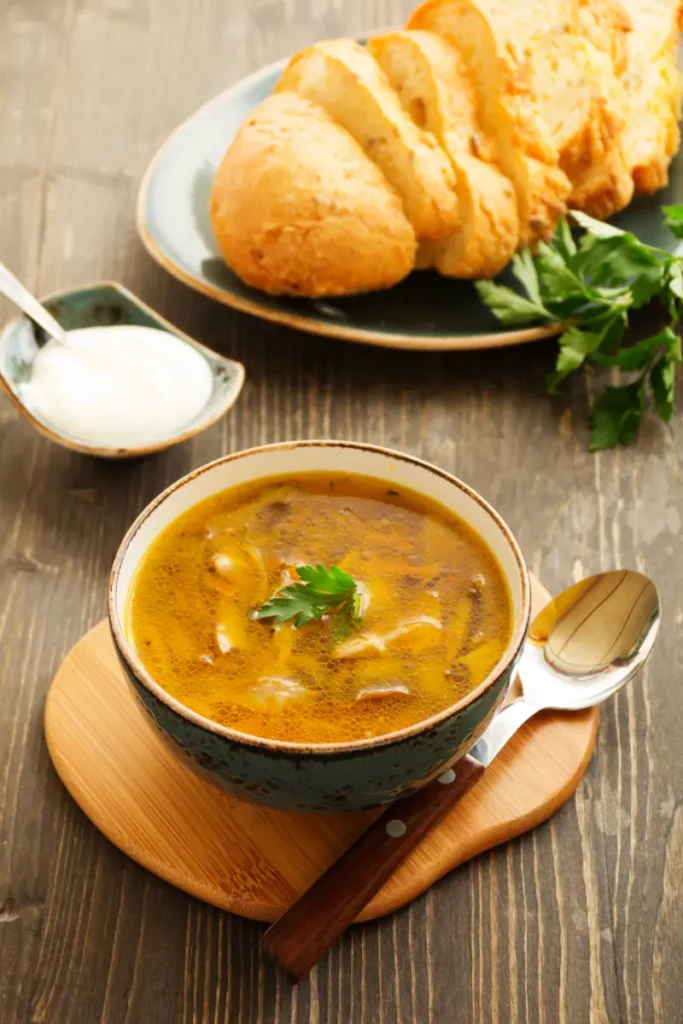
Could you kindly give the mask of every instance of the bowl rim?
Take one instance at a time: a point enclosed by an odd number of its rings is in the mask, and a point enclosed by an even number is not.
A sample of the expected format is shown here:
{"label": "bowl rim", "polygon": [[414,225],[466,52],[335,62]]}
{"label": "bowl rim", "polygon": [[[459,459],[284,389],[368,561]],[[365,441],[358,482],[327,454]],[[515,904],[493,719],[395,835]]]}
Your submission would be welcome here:
{"label": "bowl rim", "polygon": [[[253,447],[220,457],[190,472],[167,487],[140,512],[120,542],[110,573],[107,604],[109,624],[117,651],[128,669],[151,694],[182,718],[207,731],[241,745],[261,751],[324,756],[331,754],[352,754],[358,751],[385,747],[425,733],[442,722],[464,710],[482,696],[514,665],[528,631],[531,609],[531,595],[528,568],[513,533],[498,512],[479,494],[455,476],[427,461],[406,453],[368,443],[329,439],[309,439],[273,443]],[[503,535],[514,557],[521,585],[521,609],[520,620],[501,658],[482,682],[457,702],[427,718],[398,730],[378,736],[337,743],[305,743],[263,738],[222,725],[192,710],[167,692],[145,669],[128,639],[116,609],[116,599],[121,569],[132,540],[154,511],[174,493],[200,476],[219,466],[264,452],[293,450],[301,447],[348,448],[371,452],[423,468],[452,484],[477,503],[493,521]]]}

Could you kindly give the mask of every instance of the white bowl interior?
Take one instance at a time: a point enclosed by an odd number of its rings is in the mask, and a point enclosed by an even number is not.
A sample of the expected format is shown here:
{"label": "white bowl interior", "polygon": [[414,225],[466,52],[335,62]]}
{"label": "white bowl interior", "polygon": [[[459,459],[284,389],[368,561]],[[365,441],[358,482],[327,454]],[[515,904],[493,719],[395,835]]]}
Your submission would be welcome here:
{"label": "white bowl interior", "polygon": [[121,634],[125,634],[124,619],[127,596],[136,571],[149,546],[164,529],[187,509],[220,491],[265,477],[288,476],[312,472],[356,473],[377,478],[398,489],[406,487],[437,501],[467,522],[486,542],[496,558],[507,579],[513,606],[513,634],[517,630],[525,613],[525,571],[514,542],[500,519],[479,499],[436,470],[394,453],[339,443],[328,442],[263,448],[209,466],[163,495],[134,531],[123,554],[113,596],[114,611]]}

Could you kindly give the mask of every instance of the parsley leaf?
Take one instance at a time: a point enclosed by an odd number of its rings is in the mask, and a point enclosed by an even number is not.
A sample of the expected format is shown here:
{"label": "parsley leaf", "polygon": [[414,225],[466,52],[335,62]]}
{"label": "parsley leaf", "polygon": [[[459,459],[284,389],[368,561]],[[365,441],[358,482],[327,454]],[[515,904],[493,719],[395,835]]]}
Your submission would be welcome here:
{"label": "parsley leaf", "polygon": [[542,306],[521,296],[510,288],[487,281],[477,281],[475,286],[480,297],[502,323],[511,325],[540,320],[552,321],[556,318]]}
{"label": "parsley leaf", "polygon": [[549,393],[553,394],[557,393],[558,385],[572,372],[577,369],[584,363],[586,356],[593,352],[602,342],[603,334],[588,331],[584,331],[577,327],[573,327],[563,333],[560,339],[560,347],[554,372],[548,376],[547,384]]}
{"label": "parsley leaf", "polygon": [[542,305],[538,276],[532,255],[529,249],[525,248],[519,253],[515,254],[512,260],[512,273],[520,283],[526,290],[532,301],[538,305]]}
{"label": "parsley leaf", "polygon": [[595,238],[607,238],[619,236],[625,234],[623,230],[618,228],[613,225],[603,221],[598,220],[578,210],[571,210],[571,218],[590,235]]}
{"label": "parsley leaf", "polygon": [[565,260],[569,260],[577,251],[577,247],[572,235],[568,222],[565,218],[560,218],[556,227],[554,236],[553,243],[556,248],[564,258]]}
{"label": "parsley leaf", "polygon": [[539,276],[545,292],[551,295],[563,292],[584,294],[585,290],[583,282],[571,267],[572,257],[568,262],[559,250],[544,242],[540,242],[537,251],[536,262]]}
{"label": "parsley leaf", "polygon": [[283,588],[256,611],[256,619],[273,619],[277,624],[292,619],[296,629],[329,613],[343,613],[347,621],[356,622],[360,617],[360,594],[353,578],[347,573],[335,566],[328,569],[320,565],[314,566],[306,565],[298,567],[296,571],[300,581]]}
{"label": "parsley leaf", "polygon": [[[573,210],[570,217],[584,232],[577,246],[566,218],[558,221],[552,241],[539,243],[535,256],[527,248],[514,257],[512,269],[526,296],[492,282],[477,282],[480,298],[504,324],[555,322],[565,326],[559,338],[555,369],[547,378],[548,391],[554,394],[569,375],[583,367],[614,368],[632,377],[619,387],[608,387],[594,404],[591,414],[590,447],[594,450],[635,441],[649,395],[657,412],[666,421],[674,414],[675,366],[681,362],[681,342],[675,331],[683,317],[683,258],[643,243],[635,235]],[[656,299],[669,320],[662,330],[635,343],[625,338],[630,312],[645,306]],[[683,239],[683,205],[664,207],[665,218],[674,236]]]}
{"label": "parsley leaf", "polygon": [[596,352],[594,358],[595,362],[603,366],[615,366],[626,371],[634,371],[644,368],[663,346],[667,350],[671,344],[678,342],[678,338],[668,326],[666,329],[642,340],[635,344],[621,349],[613,355],[607,355]]}
{"label": "parsley leaf", "polygon": [[676,205],[666,206],[662,207],[665,217],[665,221],[667,226],[675,238],[683,238],[683,205],[677,203]]}
{"label": "parsley leaf", "polygon": [[673,296],[678,299],[683,299],[683,267],[680,261],[670,263],[669,272],[669,276],[668,287]]}
{"label": "parsley leaf", "polygon": [[649,377],[655,405],[660,416],[667,422],[671,419],[674,409],[675,385],[675,366],[683,360],[683,356],[681,348],[681,339],[670,328],[665,332],[660,332],[660,336],[665,335],[668,346],[663,353],[651,367]]}
{"label": "parsley leaf", "polygon": [[656,408],[660,416],[667,422],[671,419],[674,409],[675,364],[662,356],[653,366],[650,371],[650,383]]}
{"label": "parsley leaf", "polygon": [[590,449],[594,451],[612,447],[618,443],[631,444],[636,440],[645,406],[645,393],[644,382],[642,378],[626,386],[606,388],[594,404],[591,413]]}

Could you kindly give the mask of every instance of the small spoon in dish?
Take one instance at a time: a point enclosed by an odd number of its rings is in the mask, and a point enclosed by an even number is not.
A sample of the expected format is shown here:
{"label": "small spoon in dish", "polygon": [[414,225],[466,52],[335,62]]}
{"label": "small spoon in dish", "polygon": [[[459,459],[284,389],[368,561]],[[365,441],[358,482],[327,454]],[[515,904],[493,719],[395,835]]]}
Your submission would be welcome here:
{"label": "small spoon in dish", "polygon": [[526,721],[541,710],[578,711],[602,702],[626,684],[641,668],[652,650],[660,624],[660,604],[656,587],[647,577],[630,569],[597,574],[569,588],[548,604],[530,626],[519,668],[519,695],[500,710],[471,751],[433,782],[389,807],[361,836],[264,934],[264,949],[296,982],[305,976],[421,841],[474,785],[509,740]]}
{"label": "small spoon in dish", "polygon": [[42,305],[8,269],[5,265],[0,262],[0,292],[16,305],[51,338],[62,344],[67,344],[66,332]]}

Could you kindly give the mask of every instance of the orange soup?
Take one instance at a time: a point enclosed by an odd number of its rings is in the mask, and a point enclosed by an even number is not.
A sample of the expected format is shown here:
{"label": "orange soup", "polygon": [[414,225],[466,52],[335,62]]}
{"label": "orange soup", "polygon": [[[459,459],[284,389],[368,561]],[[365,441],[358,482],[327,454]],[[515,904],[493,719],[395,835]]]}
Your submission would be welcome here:
{"label": "orange soup", "polygon": [[[146,670],[173,696],[189,708],[218,723],[257,737],[304,743],[343,742],[381,735],[415,724],[452,705],[483,681],[504,653],[512,632],[511,600],[501,569],[483,540],[457,516],[413,492],[368,477],[316,473],[293,478],[267,479],[217,494],[180,515],[153,543],[137,571],[127,609],[127,631]],[[294,584],[304,588],[302,565],[339,569],[355,589],[352,606],[328,607],[321,616],[298,626],[296,619],[258,618],[267,602]]]}

